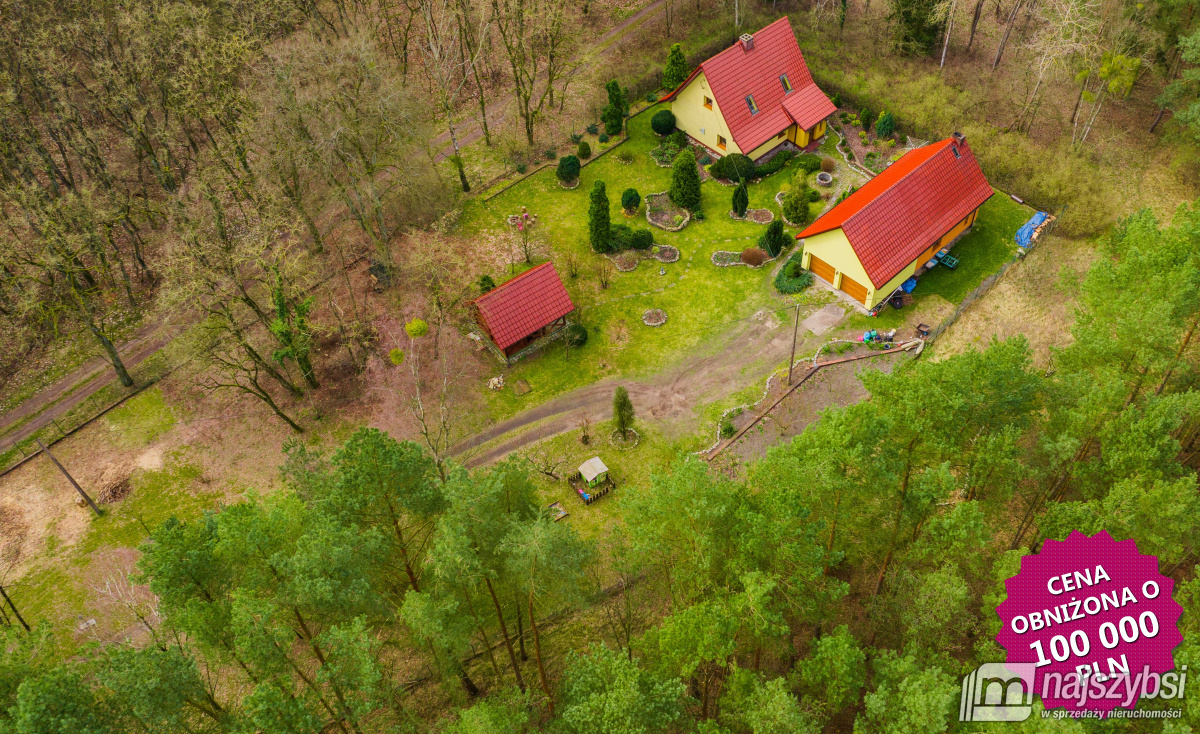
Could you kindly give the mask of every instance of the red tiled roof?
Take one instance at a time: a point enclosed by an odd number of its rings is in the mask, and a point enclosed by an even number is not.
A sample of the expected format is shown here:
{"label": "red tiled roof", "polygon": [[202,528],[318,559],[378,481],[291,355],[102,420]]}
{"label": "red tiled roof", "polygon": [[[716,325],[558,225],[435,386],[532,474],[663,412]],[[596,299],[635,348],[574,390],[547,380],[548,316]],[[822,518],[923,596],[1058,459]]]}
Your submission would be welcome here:
{"label": "red tiled roof", "polygon": [[799,239],[841,228],[875,287],[880,288],[960,221],[989,198],[993,192],[966,141],[952,137],[909,152],[797,235]]}
{"label": "red tiled roof", "polygon": [[[703,70],[725,122],[737,146],[747,154],[775,136],[794,122],[802,128],[809,129],[836,110],[813,80],[786,16],[753,34],[753,48],[747,52],[740,41],[705,61],[677,88],[660,101],[670,101]],[[745,96],[752,96],[760,112],[751,114]],[[786,74],[794,91],[786,92],[779,77]]]}
{"label": "red tiled roof", "polygon": [[472,301],[480,312],[482,319],[494,342],[502,350],[573,311],[575,307],[552,263],[548,262],[537,266],[513,278]]}

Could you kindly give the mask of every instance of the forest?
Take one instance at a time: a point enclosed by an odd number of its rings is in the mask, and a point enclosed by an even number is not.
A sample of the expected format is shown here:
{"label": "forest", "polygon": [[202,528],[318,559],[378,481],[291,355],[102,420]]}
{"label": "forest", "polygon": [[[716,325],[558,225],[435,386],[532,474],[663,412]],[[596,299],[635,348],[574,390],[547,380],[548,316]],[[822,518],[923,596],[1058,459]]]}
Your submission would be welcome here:
{"label": "forest", "polygon": [[[1200,493],[1200,352],[1200,162],[1200,36],[1188,0],[904,0],[656,1],[648,31],[603,63],[589,44],[642,9],[598,0],[174,0],[26,3],[0,2],[0,377],[7,411],[97,354],[126,389],[179,370],[194,382],[190,401],[235,395],[288,430],[269,468],[232,501],[144,526],[123,607],[138,623],[137,640],[67,643],[68,631],[20,614],[19,598],[0,608],[0,733],[29,734],[688,732],[740,734],[966,732],[998,727],[957,721],[962,676],[1005,655],[995,640],[1006,581],[1047,540],[1104,530],[1157,557],[1184,610],[1176,666],[1200,660]],[[537,484],[558,470],[528,453],[472,467],[452,450],[479,409],[458,336],[482,275],[485,243],[455,229],[466,201],[547,158],[540,152],[599,120],[612,76],[649,104],[662,89],[669,45],[680,41],[690,65],[782,13],[790,13],[817,81],[840,97],[894,112],[898,129],[917,138],[965,130],[993,184],[1061,215],[1061,234],[1088,252],[1086,268],[1058,272],[1042,297],[1073,305],[1049,346],[1017,334],[860,376],[870,398],[825,410],[804,430],[737,469],[715,468],[683,448],[619,492],[619,513],[587,533],[548,514]],[[411,373],[406,431],[319,423],[383,364]],[[1200,722],[1193,696],[1175,721],[1072,721],[1031,717],[1012,732],[1191,732]],[[119,345],[150,327],[170,333],[161,363],[126,364]],[[410,321],[389,333],[372,294],[391,291]]]}

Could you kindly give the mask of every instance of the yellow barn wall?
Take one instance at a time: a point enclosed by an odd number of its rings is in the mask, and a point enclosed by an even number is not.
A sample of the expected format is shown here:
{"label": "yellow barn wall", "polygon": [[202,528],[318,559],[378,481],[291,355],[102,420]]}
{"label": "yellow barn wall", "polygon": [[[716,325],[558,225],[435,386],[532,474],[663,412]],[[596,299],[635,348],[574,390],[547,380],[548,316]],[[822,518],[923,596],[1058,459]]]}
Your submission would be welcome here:
{"label": "yellow barn wall", "polygon": [[875,293],[870,279],[859,261],[843,231],[840,228],[805,238],[803,247],[802,266],[809,270],[812,254],[836,269],[834,288],[840,286],[840,275],[844,274],[868,289],[866,301],[867,309],[874,305]]}
{"label": "yellow barn wall", "polygon": [[[706,80],[704,73],[700,72],[676,97],[672,102],[671,109],[676,118],[676,126],[701,143],[722,154],[742,152],[735,143],[724,121],[714,95]],[[726,148],[722,150],[718,145],[718,134],[727,140]],[[711,110],[704,106],[704,96],[713,99],[713,106]]]}
{"label": "yellow barn wall", "polygon": [[[845,274],[868,289],[865,307],[870,310],[881,300],[888,297],[905,281],[914,275],[919,267],[925,264],[917,259],[910,263],[882,287],[875,289],[859,260],[841,228],[804,239],[802,266],[809,270],[811,253],[835,268],[835,287],[840,286],[840,274]],[[942,237],[939,241],[939,248],[947,245],[976,222],[979,209],[977,208]]]}

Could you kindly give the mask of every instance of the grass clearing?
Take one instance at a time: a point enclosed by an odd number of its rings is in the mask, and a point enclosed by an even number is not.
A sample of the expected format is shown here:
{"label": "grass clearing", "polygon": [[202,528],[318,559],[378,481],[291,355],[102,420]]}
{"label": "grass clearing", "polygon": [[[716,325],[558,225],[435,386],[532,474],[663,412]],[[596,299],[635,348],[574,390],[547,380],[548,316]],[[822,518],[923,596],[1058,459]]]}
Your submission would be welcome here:
{"label": "grass clearing", "polygon": [[997,192],[981,208],[979,218],[973,228],[958,241],[951,253],[960,260],[956,269],[939,266],[920,277],[913,293],[914,297],[936,294],[955,304],[960,302],[987,277],[995,272],[1016,253],[1015,235],[1017,230],[1034,212],[1028,207],[1018,204],[1002,192]]}
{"label": "grass clearing", "polygon": [[128,446],[146,446],[175,426],[176,419],[171,409],[166,403],[160,387],[153,387],[142,392],[107,414],[102,419],[108,429],[114,433],[122,444]]}
{"label": "grass clearing", "polygon": [[[553,259],[578,309],[572,318],[589,329],[589,341],[580,349],[569,350],[559,343],[507,370],[506,380],[526,379],[535,392],[533,402],[507,390],[487,395],[494,419],[509,416],[533,403],[606,377],[648,374],[685,355],[706,349],[728,326],[761,310],[782,311],[790,301],[776,293],[772,285],[773,266],[754,269],[744,267],[716,268],[709,259],[714,251],[754,247],[766,226],[729,218],[733,188],[710,180],[702,184],[703,221],[695,220],[676,234],[653,228],[645,221],[645,205],[627,219],[620,208],[621,193],[630,186],[644,196],[669,189],[672,169],[658,166],[648,153],[662,141],[648,127],[654,112],[667,106],[660,104],[629,120],[629,140],[619,147],[633,155],[633,163],[621,163],[614,152],[583,167],[578,188],[563,190],[549,167],[487,202],[477,198],[466,203],[460,222],[460,235],[507,230],[505,218],[525,206],[540,219],[534,236],[540,238],[542,259]],[[680,261],[664,265],[652,260],[642,261],[635,271],[614,274],[609,289],[600,289],[595,272],[601,256],[592,252],[587,240],[587,213],[591,188],[596,180],[605,181],[612,222],[652,230],[656,242],[680,249]],[[796,172],[795,164],[750,186],[750,206],[779,212],[774,197]],[[642,325],[641,314],[652,307],[667,310],[669,321],[655,329]],[[578,278],[570,278],[563,260],[572,253],[580,263]],[[499,283],[529,267],[525,263],[509,272],[491,274]]]}

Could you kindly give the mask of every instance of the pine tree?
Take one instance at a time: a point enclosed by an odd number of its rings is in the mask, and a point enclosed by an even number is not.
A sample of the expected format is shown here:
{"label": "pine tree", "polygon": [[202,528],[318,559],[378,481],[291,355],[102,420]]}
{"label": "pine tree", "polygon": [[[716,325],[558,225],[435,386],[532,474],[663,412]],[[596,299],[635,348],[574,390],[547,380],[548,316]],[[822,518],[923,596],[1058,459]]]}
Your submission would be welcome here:
{"label": "pine tree", "polygon": [[741,181],[735,189],[732,196],[732,209],[735,215],[740,218],[744,218],[749,204],[748,192],[745,185],[744,181]]}
{"label": "pine tree", "polygon": [[671,89],[678,87],[686,78],[688,74],[687,61],[678,42],[671,46],[662,79],[664,87]]}
{"label": "pine tree", "polygon": [[694,153],[689,149],[685,149],[678,154],[673,163],[672,183],[669,192],[669,199],[679,206],[692,211],[698,211],[701,204],[700,181]]}
{"label": "pine tree", "polygon": [[599,180],[594,183],[591,195],[591,202],[589,212],[589,236],[592,249],[598,253],[604,253],[609,250],[610,232],[610,220],[609,201],[607,196],[604,182]]}
{"label": "pine tree", "polygon": [[772,257],[778,256],[787,243],[783,222],[781,219],[775,219],[768,226],[767,230],[760,240],[760,246]]}
{"label": "pine tree", "polygon": [[625,117],[628,113],[629,105],[624,91],[616,80],[612,80],[606,83],[605,88],[608,98],[608,102],[602,112],[602,120],[604,124],[606,133],[611,136],[619,135],[622,131]]}
{"label": "pine tree", "polygon": [[614,393],[613,408],[613,420],[615,429],[621,433],[623,439],[628,437],[628,433],[633,424],[634,418],[634,408],[625,387],[619,385]]}

